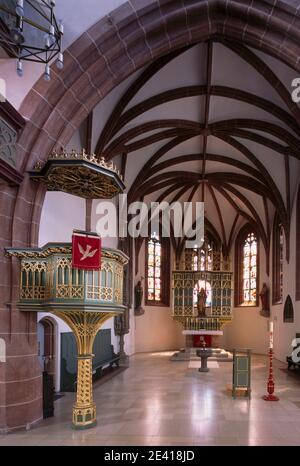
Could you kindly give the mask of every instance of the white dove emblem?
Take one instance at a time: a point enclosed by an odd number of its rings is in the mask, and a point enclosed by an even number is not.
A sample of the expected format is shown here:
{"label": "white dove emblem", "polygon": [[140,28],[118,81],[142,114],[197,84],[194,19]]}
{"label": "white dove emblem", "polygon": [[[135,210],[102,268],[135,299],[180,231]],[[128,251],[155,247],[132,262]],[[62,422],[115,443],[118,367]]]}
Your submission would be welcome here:
{"label": "white dove emblem", "polygon": [[86,250],[84,250],[82,246],[78,243],[78,247],[80,252],[82,256],[81,255],[80,261],[82,261],[88,258],[90,258],[94,257],[94,256],[98,250],[98,249],[91,251],[92,247],[91,245],[87,245]]}

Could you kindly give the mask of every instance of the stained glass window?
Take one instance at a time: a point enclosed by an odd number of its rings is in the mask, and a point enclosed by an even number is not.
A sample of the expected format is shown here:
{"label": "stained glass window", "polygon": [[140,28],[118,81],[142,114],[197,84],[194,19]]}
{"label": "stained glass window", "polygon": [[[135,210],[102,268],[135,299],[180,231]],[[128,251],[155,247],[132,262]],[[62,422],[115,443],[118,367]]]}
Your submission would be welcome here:
{"label": "stained glass window", "polygon": [[147,243],[147,301],[158,302],[163,302],[162,287],[162,246],[161,242],[159,238],[156,234],[153,234]]}
{"label": "stained glass window", "polygon": [[242,288],[243,294],[243,299],[241,304],[246,305],[257,305],[257,285],[258,267],[258,263],[257,259],[258,257],[257,248],[258,248],[256,235],[253,232],[248,234],[245,240],[243,245],[242,264],[242,276],[243,284]]}
{"label": "stained glass window", "polygon": [[283,298],[283,273],[284,251],[284,230],[277,214],[274,221],[273,236],[273,291],[273,303],[281,303]]}
{"label": "stained glass window", "polygon": [[185,270],[202,271],[213,271],[213,262],[216,255],[215,253],[217,249],[214,243],[211,239],[206,238],[201,248],[196,247],[192,249],[186,249],[185,254]]}

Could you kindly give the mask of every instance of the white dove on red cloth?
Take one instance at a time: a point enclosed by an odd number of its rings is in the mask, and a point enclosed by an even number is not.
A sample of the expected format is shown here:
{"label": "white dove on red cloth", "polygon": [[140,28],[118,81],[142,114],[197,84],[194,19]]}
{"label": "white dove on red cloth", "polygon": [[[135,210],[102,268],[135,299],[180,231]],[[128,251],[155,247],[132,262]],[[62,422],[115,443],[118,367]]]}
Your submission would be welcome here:
{"label": "white dove on red cloth", "polygon": [[78,244],[78,247],[80,252],[82,255],[83,256],[79,259],[82,261],[90,257],[94,257],[94,256],[98,250],[98,249],[91,251],[92,247],[91,245],[87,245],[87,247],[85,251],[79,242]]}
{"label": "white dove on red cloth", "polygon": [[99,236],[79,233],[74,233],[72,239],[72,268],[91,270],[99,270],[101,267],[101,240]]}

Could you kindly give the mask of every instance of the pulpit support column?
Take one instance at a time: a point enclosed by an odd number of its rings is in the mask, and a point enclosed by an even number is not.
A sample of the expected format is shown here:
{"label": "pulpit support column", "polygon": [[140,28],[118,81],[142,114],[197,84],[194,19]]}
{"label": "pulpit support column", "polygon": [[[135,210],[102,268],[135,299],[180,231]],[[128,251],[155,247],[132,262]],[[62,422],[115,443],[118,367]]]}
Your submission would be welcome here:
{"label": "pulpit support column", "polygon": [[77,387],[76,401],[73,407],[73,426],[75,429],[92,427],[96,425],[96,406],[93,400],[92,373],[92,362],[93,354],[88,355],[79,355],[78,358]]}
{"label": "pulpit support column", "polygon": [[94,356],[92,353],[94,340],[99,330],[105,321],[117,314],[110,312],[97,312],[69,311],[67,312],[62,311],[53,313],[66,322],[72,330],[75,336],[77,344],[78,356],[77,388],[76,401],[73,407],[73,418],[72,425],[74,429],[86,429],[96,426],[96,406],[93,400],[93,394],[92,377],[93,373],[92,366],[92,360]]}

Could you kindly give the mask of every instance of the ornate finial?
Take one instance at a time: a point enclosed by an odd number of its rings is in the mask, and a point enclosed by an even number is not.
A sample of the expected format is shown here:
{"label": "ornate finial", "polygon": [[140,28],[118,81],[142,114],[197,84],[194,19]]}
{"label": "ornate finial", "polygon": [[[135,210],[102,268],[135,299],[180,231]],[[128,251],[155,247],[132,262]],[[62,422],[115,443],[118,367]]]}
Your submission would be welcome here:
{"label": "ornate finial", "polygon": [[34,167],[35,170],[41,170],[43,165],[41,161],[37,161]]}

